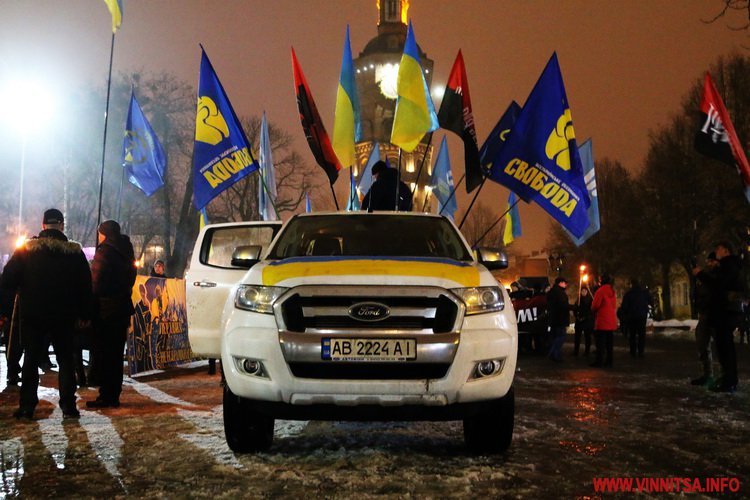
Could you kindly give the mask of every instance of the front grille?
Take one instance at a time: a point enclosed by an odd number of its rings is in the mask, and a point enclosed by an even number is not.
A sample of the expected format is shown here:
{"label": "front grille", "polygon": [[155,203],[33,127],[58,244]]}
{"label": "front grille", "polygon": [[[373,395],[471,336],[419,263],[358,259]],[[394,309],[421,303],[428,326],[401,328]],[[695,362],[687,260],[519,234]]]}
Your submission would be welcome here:
{"label": "front grille", "polygon": [[288,364],[294,377],[303,378],[326,379],[375,380],[404,380],[437,379],[445,377],[450,366],[448,363],[411,363],[407,362],[391,363],[357,363],[335,362],[311,363],[293,362]]}
{"label": "front grille", "polygon": [[[454,330],[459,309],[456,301],[448,296],[446,291],[434,288],[415,290],[414,295],[388,294],[388,287],[380,287],[379,292],[362,294],[362,287],[351,287],[351,294],[342,294],[341,288],[333,287],[326,291],[324,287],[317,287],[313,290],[308,287],[300,287],[287,296],[279,306],[284,329],[291,332],[371,330],[431,333],[446,333]],[[390,310],[390,316],[380,321],[361,321],[349,316],[348,311],[352,306],[364,302],[372,302],[384,305]]]}

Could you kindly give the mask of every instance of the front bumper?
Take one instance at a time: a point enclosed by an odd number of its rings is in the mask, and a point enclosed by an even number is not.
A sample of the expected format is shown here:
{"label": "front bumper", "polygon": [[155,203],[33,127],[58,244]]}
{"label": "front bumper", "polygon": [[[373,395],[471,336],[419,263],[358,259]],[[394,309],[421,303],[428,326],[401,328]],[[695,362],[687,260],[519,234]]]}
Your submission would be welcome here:
{"label": "front bumper", "polygon": [[[222,359],[227,383],[234,394],[266,406],[268,412],[284,418],[321,418],[309,416],[318,413],[336,415],[336,419],[357,418],[372,420],[380,412],[407,419],[410,414],[419,415],[418,419],[449,418],[455,410],[446,410],[447,406],[481,402],[502,397],[510,390],[516,366],[517,340],[511,309],[502,312],[464,317],[459,333],[420,336],[418,362],[404,361],[384,365],[386,371],[390,365],[396,371],[400,365],[439,361],[448,364],[444,376],[437,378],[402,379],[398,378],[362,379],[351,376],[344,378],[316,378],[296,376],[289,364],[301,360],[314,366],[330,366],[334,362],[321,360],[321,334],[279,332],[274,316],[234,310],[228,319],[222,344]],[[489,360],[501,360],[502,368],[491,376],[475,378],[477,363]],[[261,362],[261,375],[246,373],[242,362],[247,359]],[[458,412],[473,411],[471,404]],[[406,332],[394,336],[414,337]],[[372,362],[359,362],[363,367]]]}

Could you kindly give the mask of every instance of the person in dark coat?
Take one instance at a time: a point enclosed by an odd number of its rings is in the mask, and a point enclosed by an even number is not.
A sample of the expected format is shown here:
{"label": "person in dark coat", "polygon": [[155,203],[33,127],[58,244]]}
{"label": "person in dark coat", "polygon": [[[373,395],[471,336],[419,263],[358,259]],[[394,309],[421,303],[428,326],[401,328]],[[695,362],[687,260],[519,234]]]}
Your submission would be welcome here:
{"label": "person in dark coat", "polygon": [[[412,211],[412,193],[408,186],[404,182],[399,180],[398,173],[395,169],[388,167],[384,161],[377,161],[372,168],[372,173],[374,181],[364,198],[361,207],[362,210],[366,210],[371,212],[377,210],[385,210]],[[398,207],[396,207],[396,188],[398,184]]]}
{"label": "person in dark coat", "polygon": [[591,311],[591,307],[593,299],[588,287],[581,288],[580,300],[575,309],[575,325],[574,348],[573,355],[578,357],[582,336],[584,340],[584,354],[588,357],[590,350],[594,324],[594,316]]}
{"label": "person in dark coat", "polygon": [[120,224],[113,220],[108,220],[101,223],[98,228],[98,245],[92,265],[93,292],[98,313],[95,317],[95,350],[100,385],[99,395],[95,400],[86,402],[88,408],[118,407],[123,381],[123,356],[130,319],[134,311],[131,296],[136,274],[134,251],[128,236],[121,234]]}
{"label": "person in dark coat", "polygon": [[[712,385],[714,381],[713,372],[713,364],[711,344],[711,340],[714,336],[714,331],[709,320],[709,314],[712,297],[712,290],[707,283],[697,279],[695,285],[695,305],[698,315],[698,320],[695,331],[696,346],[698,351],[698,357],[702,370],[702,375],[691,380],[691,385],[702,385],[708,387]],[[716,258],[716,255],[713,251],[708,254],[703,272],[709,274],[714,274],[718,268],[719,262]]]}
{"label": "person in dark coat", "polygon": [[15,296],[18,295],[18,315],[20,319],[21,344],[24,350],[19,409],[13,415],[19,419],[33,419],[34,410],[38,403],[37,391],[39,382],[38,369],[41,361],[45,358],[51,341],[59,368],[58,380],[59,404],[65,418],[76,418],[80,415],[76,405],[75,357],[74,352],[75,343],[74,334],[76,323],[86,321],[90,318],[91,288],[91,275],[87,261],[80,245],[64,236],[64,216],[58,209],[50,209],[44,212],[42,230],[37,237],[29,240],[14,253],[4,269],[0,286],[0,322],[4,324],[12,312]]}
{"label": "person in dark coat", "polygon": [[548,324],[551,336],[551,345],[547,356],[554,361],[562,361],[562,346],[564,343],[567,328],[570,322],[570,306],[568,297],[565,290],[567,286],[567,280],[562,277],[558,277],[555,281],[554,285],[547,294],[547,302]]}
{"label": "person in dark coat", "polygon": [[613,281],[612,277],[607,274],[603,274],[600,278],[600,285],[594,294],[591,310],[595,315],[595,320],[594,327],[596,339],[596,361],[589,366],[595,367],[611,367],[613,363],[613,333],[617,328],[618,324],[616,312],[616,294],[612,285]]}
{"label": "person in dark coat", "polygon": [[715,247],[715,254],[720,263],[714,275],[697,268],[692,271],[697,279],[708,285],[711,290],[711,297],[708,313],[709,322],[714,329],[717,353],[722,371],[721,376],[710,389],[716,392],[735,392],[738,382],[736,354],[733,335],[734,330],[739,326],[741,318],[741,301],[745,288],[742,278],[742,263],[738,256],[732,254],[730,244],[726,242],[720,242]]}
{"label": "person in dark coat", "polygon": [[626,331],[629,337],[630,351],[631,357],[644,357],[646,324],[649,312],[652,305],[651,297],[647,290],[643,289],[637,279],[631,279],[631,288],[625,293],[620,307],[621,313],[622,328]]}

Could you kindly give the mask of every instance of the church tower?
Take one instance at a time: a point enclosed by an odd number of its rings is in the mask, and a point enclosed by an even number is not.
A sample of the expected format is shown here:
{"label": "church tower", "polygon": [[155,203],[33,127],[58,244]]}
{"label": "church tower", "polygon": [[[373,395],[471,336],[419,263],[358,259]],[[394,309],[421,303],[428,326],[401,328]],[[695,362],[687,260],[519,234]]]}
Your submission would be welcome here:
{"label": "church tower", "polygon": [[[375,142],[380,143],[380,158],[387,159],[395,169],[398,165],[399,148],[390,143],[390,139],[396,103],[396,85],[398,69],[407,35],[409,0],[375,0],[378,11],[378,35],[369,41],[357,58],[353,62],[356,74],[356,83],[359,95],[362,132],[362,141],[356,145],[357,158],[359,166],[355,173],[360,176],[365,165]],[[401,161],[401,179],[413,189],[420,163],[424,157],[424,164],[414,194],[414,210],[421,210],[425,199],[425,185],[430,181],[432,146],[427,146],[427,135],[412,153],[402,152]],[[421,64],[428,87],[431,85],[433,62],[418,45]]]}

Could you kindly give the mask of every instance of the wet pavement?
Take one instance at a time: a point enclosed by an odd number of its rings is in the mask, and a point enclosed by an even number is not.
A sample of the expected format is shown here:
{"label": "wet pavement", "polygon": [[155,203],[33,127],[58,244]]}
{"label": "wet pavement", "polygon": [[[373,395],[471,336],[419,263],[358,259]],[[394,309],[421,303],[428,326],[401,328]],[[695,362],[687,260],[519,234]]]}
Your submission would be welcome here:
{"label": "wet pavement", "polygon": [[594,478],[728,478],[740,491],[689,495],[693,497],[750,497],[750,347],[738,344],[741,389],[733,394],[716,394],[688,383],[698,370],[689,333],[673,335],[649,335],[645,358],[630,359],[622,336],[616,334],[615,365],[612,369],[589,368],[590,357],[572,357],[569,337],[563,363],[555,363],[540,356],[521,355],[516,382],[516,428],[511,450],[501,456],[472,456],[464,450],[461,422],[427,423],[277,422],[274,445],[268,453],[235,456],[224,443],[219,375],[208,375],[205,364],[127,380],[120,408],[89,412],[82,401],[95,398],[95,389],[79,389],[81,420],[63,421],[57,402],[56,373],[44,374],[35,421],[19,422],[11,416],[17,405],[18,389],[4,386],[5,365],[0,365],[0,463],[1,467],[0,498],[92,498],[96,497],[185,498],[240,498],[317,496],[339,498],[393,497],[594,498],[602,496],[594,487]]}

